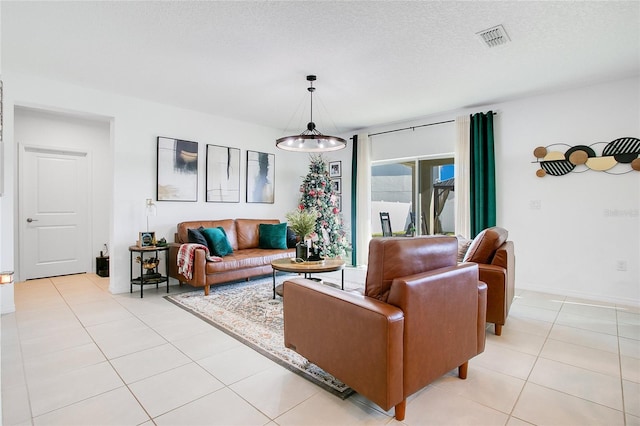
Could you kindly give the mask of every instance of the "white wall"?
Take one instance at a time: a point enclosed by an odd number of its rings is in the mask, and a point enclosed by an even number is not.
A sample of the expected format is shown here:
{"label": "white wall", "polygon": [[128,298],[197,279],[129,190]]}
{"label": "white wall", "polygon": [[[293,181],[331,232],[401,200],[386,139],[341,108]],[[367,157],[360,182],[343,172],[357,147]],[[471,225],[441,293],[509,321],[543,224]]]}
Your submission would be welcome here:
{"label": "white wall", "polygon": [[[574,173],[559,177],[536,178],[533,151],[534,147],[562,143],[570,145],[589,145],[599,142],[608,142],[620,137],[640,137],[640,78],[633,78],[589,87],[499,104],[497,156],[498,204],[498,219],[508,230],[517,247],[518,287],[588,298],[594,298],[638,305],[640,301],[640,213],[640,172],[633,171],[622,176],[593,171]],[[628,271],[617,271],[617,261],[626,261]],[[541,208],[537,210],[530,207],[538,202]],[[603,147],[593,147],[599,155]]]}
{"label": "white wall", "polygon": [[[536,178],[533,151],[535,147],[561,143],[572,145],[589,145],[628,136],[640,137],[640,77],[628,79],[451,112],[383,127],[368,129],[369,133],[453,119],[457,116],[491,110],[499,112],[494,118],[496,145],[497,205],[497,223],[508,230],[516,248],[516,286],[520,288],[640,306],[640,173],[633,171],[622,176],[593,171],[557,177]],[[438,151],[454,152],[455,128],[451,123],[373,137],[372,150],[375,160],[434,154]],[[627,271],[617,271],[618,261],[626,261]],[[531,209],[538,201],[541,209]],[[593,147],[599,154],[602,148]]]}
{"label": "white wall", "polygon": [[[536,178],[532,151],[536,146],[560,143],[588,145],[621,137],[640,135],[640,79],[635,78],[462,110],[374,129],[370,132],[451,119],[458,115],[492,109],[499,113],[495,118],[498,191],[498,224],[507,228],[516,245],[517,265],[517,287],[640,305],[639,240],[640,173],[634,172],[619,176],[593,171],[560,177]],[[191,111],[11,73],[5,66],[2,74],[5,85],[5,162],[6,194],[1,200],[2,269],[14,269],[14,216],[17,208],[15,190],[16,181],[13,112],[14,105],[93,115],[112,122],[110,153],[113,172],[109,174],[112,193],[110,214],[111,272],[111,291],[127,291],[129,274],[128,246],[134,243],[138,232],[145,228],[144,199],[155,198],[155,167],[156,137],[162,135],[200,142],[199,202],[195,203],[160,202],[153,226],[158,235],[171,239],[177,222],[182,220],[233,217],[275,217],[280,219],[297,204],[301,179],[308,171],[307,155],[277,151],[273,141],[282,135],[275,130]],[[243,158],[247,149],[276,153],[276,202],[272,204],[225,204],[204,202],[204,175],[205,147],[207,143],[241,148]],[[453,151],[454,128],[451,123],[373,138],[374,159],[392,154],[394,158]],[[349,231],[350,149],[330,154],[329,160],[342,160],[342,181],[345,225]],[[394,147],[375,145],[384,139],[393,140]],[[616,271],[620,260],[626,261],[628,271]],[[410,136],[402,146],[397,138],[403,133]],[[540,201],[540,210],[531,210],[531,201]],[[244,167],[242,163],[241,185],[244,189]]]}
{"label": "white wall", "polygon": [[[111,188],[109,215],[111,270],[110,288],[112,292],[124,292],[129,290],[129,246],[135,244],[138,232],[146,228],[144,202],[146,198],[156,198],[156,136],[174,137],[199,142],[199,202],[158,202],[157,216],[152,218],[150,224],[158,235],[172,241],[176,223],[186,220],[235,217],[284,219],[285,212],[296,208],[299,196],[299,186],[308,168],[308,157],[304,154],[284,152],[275,149],[275,139],[281,135],[275,130],[187,110],[18,74],[5,70],[3,77],[5,84],[5,126],[6,156],[5,160],[7,185],[10,189],[3,199],[1,232],[3,236],[1,251],[12,255],[2,259],[2,266],[11,269],[18,264],[12,254],[17,252],[18,241],[14,237],[15,222],[13,218],[17,216],[17,178],[14,130],[14,106],[36,108],[74,115],[89,115],[112,123],[108,156],[105,160],[111,164],[105,178]],[[246,158],[246,149],[276,154],[276,183],[274,204],[204,203],[205,155],[206,144],[214,144],[241,148],[241,158]],[[241,188],[245,188],[245,165],[243,160],[241,167]],[[343,176],[346,171],[343,160]]]}

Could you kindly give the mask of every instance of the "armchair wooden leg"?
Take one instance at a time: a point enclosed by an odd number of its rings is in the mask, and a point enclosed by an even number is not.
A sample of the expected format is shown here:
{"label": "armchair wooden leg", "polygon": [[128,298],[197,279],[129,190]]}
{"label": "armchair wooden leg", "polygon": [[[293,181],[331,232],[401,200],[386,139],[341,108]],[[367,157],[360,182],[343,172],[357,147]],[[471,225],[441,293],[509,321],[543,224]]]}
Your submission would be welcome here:
{"label": "armchair wooden leg", "polygon": [[501,336],[502,329],[502,325],[500,324],[495,324],[495,335],[500,336]]}
{"label": "armchair wooden leg", "polygon": [[405,420],[406,404],[406,398],[405,397],[400,403],[395,406],[395,416],[396,420],[401,421]]}
{"label": "armchair wooden leg", "polygon": [[204,288],[204,295],[207,296],[209,295],[210,286],[209,285],[205,285]]}
{"label": "armchair wooden leg", "polygon": [[463,364],[459,366],[459,374],[458,374],[460,379],[466,379],[467,375],[468,367],[468,361]]}

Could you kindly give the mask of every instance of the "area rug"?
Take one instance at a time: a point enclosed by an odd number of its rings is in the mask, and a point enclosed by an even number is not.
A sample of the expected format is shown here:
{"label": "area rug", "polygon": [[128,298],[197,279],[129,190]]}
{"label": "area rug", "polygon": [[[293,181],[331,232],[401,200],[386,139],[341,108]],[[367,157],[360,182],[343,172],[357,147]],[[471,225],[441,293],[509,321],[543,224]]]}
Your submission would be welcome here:
{"label": "area rug", "polygon": [[[353,390],[335,378],[293,351],[284,347],[283,303],[279,295],[273,300],[273,282],[271,277],[248,282],[244,281],[229,284],[212,286],[209,296],[205,296],[202,290],[165,296],[170,301],[214,326],[265,356],[343,399],[352,394]],[[286,277],[279,277],[278,284],[282,283]]]}

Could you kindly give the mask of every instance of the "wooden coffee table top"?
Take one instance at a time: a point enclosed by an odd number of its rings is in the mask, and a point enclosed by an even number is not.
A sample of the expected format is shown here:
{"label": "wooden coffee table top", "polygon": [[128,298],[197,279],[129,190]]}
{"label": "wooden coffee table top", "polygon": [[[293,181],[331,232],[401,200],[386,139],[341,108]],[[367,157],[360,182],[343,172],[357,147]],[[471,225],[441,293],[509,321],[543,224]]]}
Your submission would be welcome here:
{"label": "wooden coffee table top", "polygon": [[341,259],[326,259],[320,263],[321,262],[303,262],[297,263],[291,260],[294,258],[282,258],[271,261],[272,268],[279,271],[299,273],[317,273],[338,271],[344,268],[345,264],[345,261]]}

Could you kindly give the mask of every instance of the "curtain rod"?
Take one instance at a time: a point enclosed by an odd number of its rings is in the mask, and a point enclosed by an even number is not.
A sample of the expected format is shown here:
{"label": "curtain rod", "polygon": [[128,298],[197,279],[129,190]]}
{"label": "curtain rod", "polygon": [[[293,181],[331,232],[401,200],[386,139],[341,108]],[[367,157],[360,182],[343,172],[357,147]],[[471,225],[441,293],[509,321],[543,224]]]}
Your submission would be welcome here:
{"label": "curtain rod", "polygon": [[[370,134],[367,136],[373,136],[391,133],[407,130],[414,130],[417,128],[425,127],[442,124],[451,123],[456,121],[453,119],[449,120],[431,123],[420,125],[403,128],[386,131],[375,133]],[[493,112],[493,115],[497,115],[497,112]]]}
{"label": "curtain rod", "polygon": [[373,136],[402,131],[407,130],[414,130],[417,128],[448,123],[452,123],[456,120],[446,120],[448,121],[444,121],[426,124],[414,126],[403,128],[386,131],[375,133],[369,134],[369,136]]}

